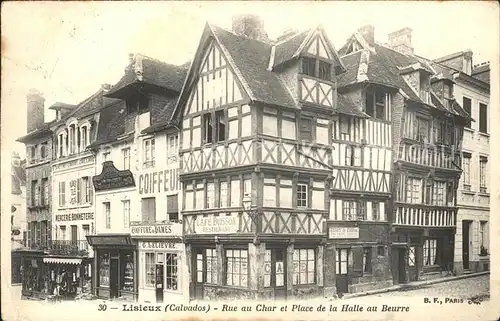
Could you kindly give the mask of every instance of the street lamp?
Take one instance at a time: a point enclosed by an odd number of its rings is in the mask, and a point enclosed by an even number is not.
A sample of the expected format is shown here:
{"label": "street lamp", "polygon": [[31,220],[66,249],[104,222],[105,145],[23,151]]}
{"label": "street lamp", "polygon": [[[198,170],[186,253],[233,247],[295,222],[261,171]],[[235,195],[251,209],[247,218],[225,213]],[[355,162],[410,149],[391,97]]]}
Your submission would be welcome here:
{"label": "street lamp", "polygon": [[249,193],[245,193],[245,194],[242,200],[244,210],[249,216],[254,223],[257,224],[258,212],[256,209],[252,208],[252,201],[251,197]]}

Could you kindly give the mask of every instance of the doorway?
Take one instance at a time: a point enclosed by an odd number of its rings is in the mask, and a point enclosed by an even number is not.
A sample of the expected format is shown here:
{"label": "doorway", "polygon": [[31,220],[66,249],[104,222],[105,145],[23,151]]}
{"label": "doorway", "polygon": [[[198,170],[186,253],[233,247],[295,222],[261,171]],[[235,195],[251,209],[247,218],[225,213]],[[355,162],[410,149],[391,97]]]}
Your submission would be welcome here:
{"label": "doorway", "polygon": [[155,277],[156,301],[158,303],[163,303],[164,285],[164,265],[162,264],[156,264],[156,279]]}
{"label": "doorway", "polygon": [[396,284],[406,283],[406,249],[403,247],[393,247],[391,253],[391,263],[392,269],[393,283]]}
{"label": "doorway", "polygon": [[119,263],[117,258],[112,258],[110,261],[110,298],[116,298],[118,297],[118,293],[119,267]]}
{"label": "doorway", "polygon": [[462,223],[462,249],[463,269],[465,270],[469,270],[469,262],[470,250],[469,246],[470,232],[470,227],[472,222],[467,220],[463,220]]}
{"label": "doorway", "polygon": [[274,288],[275,299],[286,299],[287,295],[287,279],[286,252],[285,248],[280,247],[276,248],[266,249],[265,255],[264,266],[264,277],[265,287],[269,287]]}
{"label": "doorway", "polygon": [[336,284],[337,294],[348,293],[348,273],[349,249],[346,248],[342,249],[336,249]]}

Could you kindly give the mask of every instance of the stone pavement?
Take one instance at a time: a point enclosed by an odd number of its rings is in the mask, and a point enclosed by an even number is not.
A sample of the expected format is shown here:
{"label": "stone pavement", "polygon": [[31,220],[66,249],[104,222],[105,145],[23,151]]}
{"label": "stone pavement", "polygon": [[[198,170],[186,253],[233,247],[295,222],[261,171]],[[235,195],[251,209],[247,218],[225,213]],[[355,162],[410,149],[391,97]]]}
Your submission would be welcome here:
{"label": "stone pavement", "polygon": [[383,296],[414,296],[423,295],[428,296],[432,295],[437,296],[451,296],[468,299],[477,296],[489,295],[489,272],[476,273],[450,277],[445,277],[437,279],[412,282],[406,284],[402,284],[382,289],[357,293],[348,294],[344,295],[342,299],[348,299],[352,298],[372,295]]}

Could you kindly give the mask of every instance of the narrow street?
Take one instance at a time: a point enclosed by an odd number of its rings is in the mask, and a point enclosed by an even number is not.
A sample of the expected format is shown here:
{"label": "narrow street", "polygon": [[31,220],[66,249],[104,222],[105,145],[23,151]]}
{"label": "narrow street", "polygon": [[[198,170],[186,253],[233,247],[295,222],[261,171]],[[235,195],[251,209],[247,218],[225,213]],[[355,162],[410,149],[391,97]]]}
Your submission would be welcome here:
{"label": "narrow street", "polygon": [[444,297],[468,299],[471,298],[489,296],[490,289],[489,282],[490,275],[483,275],[479,276],[435,284],[414,286],[408,285],[408,287],[402,290],[370,295],[383,298],[396,297],[416,297],[420,296],[433,297]]}

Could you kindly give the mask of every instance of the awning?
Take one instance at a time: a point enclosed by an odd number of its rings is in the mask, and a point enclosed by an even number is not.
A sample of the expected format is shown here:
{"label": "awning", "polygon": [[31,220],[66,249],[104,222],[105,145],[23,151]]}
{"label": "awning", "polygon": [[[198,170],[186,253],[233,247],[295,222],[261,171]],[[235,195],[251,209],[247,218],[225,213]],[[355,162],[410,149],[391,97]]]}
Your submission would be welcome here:
{"label": "awning", "polygon": [[77,265],[82,263],[82,259],[78,258],[61,258],[45,257],[47,258],[43,258],[43,262],[46,263],[66,264],[73,264]]}

